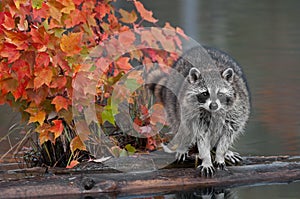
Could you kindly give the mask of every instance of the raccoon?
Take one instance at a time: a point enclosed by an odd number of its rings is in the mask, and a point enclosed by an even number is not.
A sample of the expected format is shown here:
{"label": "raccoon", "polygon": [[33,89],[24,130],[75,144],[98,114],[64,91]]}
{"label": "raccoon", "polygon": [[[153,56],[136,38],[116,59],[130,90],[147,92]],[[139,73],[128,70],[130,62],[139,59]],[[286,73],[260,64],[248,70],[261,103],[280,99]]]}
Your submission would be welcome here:
{"label": "raccoon", "polygon": [[[153,82],[158,82],[149,84],[148,88],[158,101],[164,105],[174,138],[166,145],[162,145],[165,151],[171,153],[176,152],[177,159],[184,159],[190,147],[196,144],[199,152],[199,156],[201,163],[197,168],[202,176],[211,176],[215,174],[216,169],[225,169],[225,158],[235,164],[241,160],[241,157],[236,153],[229,150],[236,138],[243,133],[250,113],[250,95],[246,80],[241,68],[237,62],[226,53],[213,48],[200,46],[193,48],[183,55],[173,66],[174,71],[169,74],[156,70],[149,73],[148,78]],[[211,66],[211,62],[203,62],[204,52],[216,66]],[[215,157],[212,161],[211,154],[211,149],[215,149]]]}

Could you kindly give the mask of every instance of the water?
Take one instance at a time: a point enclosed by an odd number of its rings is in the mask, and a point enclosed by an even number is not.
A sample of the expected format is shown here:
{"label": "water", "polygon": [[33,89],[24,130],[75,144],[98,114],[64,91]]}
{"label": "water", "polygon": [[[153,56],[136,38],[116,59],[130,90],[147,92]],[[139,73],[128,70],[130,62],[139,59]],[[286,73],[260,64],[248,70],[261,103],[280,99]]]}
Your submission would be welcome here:
{"label": "water", "polygon": [[243,1],[224,1],[220,0],[212,1],[201,1],[185,0],[161,1],[157,0],[155,1],[144,1],[146,7],[153,10],[156,17],[165,21],[169,21],[174,25],[182,27],[188,35],[200,43],[218,48],[227,52],[235,58],[242,66],[247,77],[252,95],[252,113],[250,121],[245,134],[235,145],[237,150],[242,154],[257,155],[265,155],[286,154],[295,155],[300,153],[300,103],[298,103],[300,98],[300,76],[300,29],[299,22],[300,14],[298,10],[300,3],[299,1]]}
{"label": "water", "polygon": [[[296,155],[300,154],[300,80],[300,27],[299,23],[300,15],[299,9],[300,1],[293,0],[285,1],[276,0],[272,1],[261,1],[257,0],[247,1],[240,0],[232,1],[224,1],[220,0],[210,1],[186,0],[154,0],[150,1],[144,0],[145,7],[153,11],[156,18],[160,19],[160,24],[168,20],[172,25],[182,27],[186,33],[200,43],[221,49],[229,53],[242,65],[248,80],[252,95],[252,114],[245,135],[241,137],[235,145],[236,150],[244,155],[277,155],[281,154]],[[230,189],[237,198],[296,198],[300,195],[299,182],[285,185],[265,185]],[[5,132],[11,121],[8,116],[16,117],[14,115],[3,111],[0,116],[1,135]],[[1,150],[5,149],[1,144]]]}

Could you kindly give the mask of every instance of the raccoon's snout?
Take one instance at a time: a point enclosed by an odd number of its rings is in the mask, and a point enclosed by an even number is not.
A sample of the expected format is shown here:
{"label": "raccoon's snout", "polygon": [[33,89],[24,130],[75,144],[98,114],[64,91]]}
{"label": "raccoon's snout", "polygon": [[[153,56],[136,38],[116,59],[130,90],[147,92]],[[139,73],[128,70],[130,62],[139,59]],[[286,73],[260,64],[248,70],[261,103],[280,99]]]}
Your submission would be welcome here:
{"label": "raccoon's snout", "polygon": [[215,102],[211,102],[209,106],[210,110],[214,111],[218,109],[218,104]]}

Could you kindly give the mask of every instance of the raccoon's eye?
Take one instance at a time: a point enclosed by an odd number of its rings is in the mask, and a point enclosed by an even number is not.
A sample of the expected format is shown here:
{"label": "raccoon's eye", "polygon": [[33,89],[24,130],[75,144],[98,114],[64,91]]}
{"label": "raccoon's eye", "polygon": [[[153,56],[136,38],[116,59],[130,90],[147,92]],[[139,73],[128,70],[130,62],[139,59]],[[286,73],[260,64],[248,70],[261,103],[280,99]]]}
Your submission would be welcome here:
{"label": "raccoon's eye", "polygon": [[206,91],[204,92],[202,92],[201,95],[205,97],[209,95],[210,94]]}
{"label": "raccoon's eye", "polygon": [[218,93],[218,97],[224,97],[226,95],[223,93]]}
{"label": "raccoon's eye", "polygon": [[206,92],[203,92],[197,95],[197,98],[200,103],[205,103],[206,101],[209,97],[209,92],[205,91]]}

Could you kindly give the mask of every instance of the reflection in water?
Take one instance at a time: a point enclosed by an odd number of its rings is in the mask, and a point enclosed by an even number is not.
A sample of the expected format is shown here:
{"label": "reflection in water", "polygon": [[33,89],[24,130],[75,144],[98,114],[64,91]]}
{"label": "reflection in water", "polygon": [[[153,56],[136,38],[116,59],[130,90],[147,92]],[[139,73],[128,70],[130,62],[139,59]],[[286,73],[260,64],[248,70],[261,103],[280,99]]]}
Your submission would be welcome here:
{"label": "reflection in water", "polygon": [[[174,193],[165,194],[161,195],[162,194],[150,195],[130,196],[119,196],[116,198],[123,199],[121,198],[128,199],[233,199],[237,198],[235,193],[228,189],[216,188],[210,188],[206,188],[196,189],[187,191],[183,191]],[[90,195],[79,198],[90,199],[98,199],[103,198],[112,199],[117,197],[110,194],[104,195],[106,194],[102,194],[98,195]]]}
{"label": "reflection in water", "polygon": [[210,188],[197,189],[197,190],[185,192],[176,193],[174,196],[174,199],[200,199],[198,198],[207,199],[235,199],[236,197],[234,193],[230,190],[229,189],[215,188],[210,187]]}

